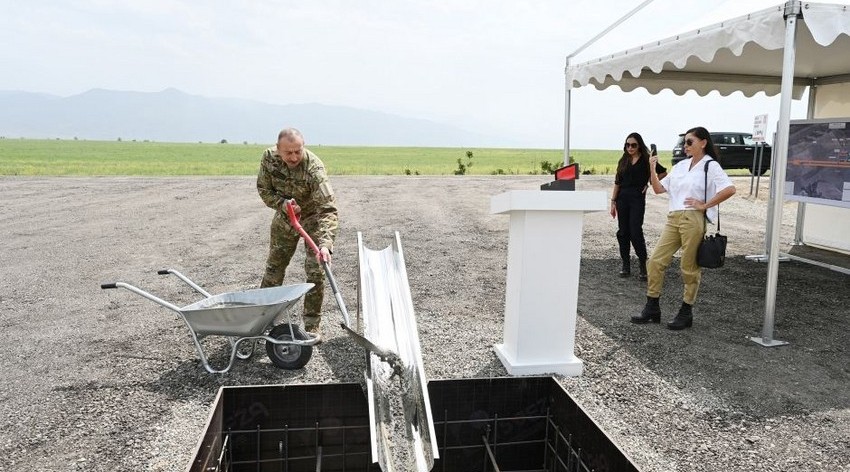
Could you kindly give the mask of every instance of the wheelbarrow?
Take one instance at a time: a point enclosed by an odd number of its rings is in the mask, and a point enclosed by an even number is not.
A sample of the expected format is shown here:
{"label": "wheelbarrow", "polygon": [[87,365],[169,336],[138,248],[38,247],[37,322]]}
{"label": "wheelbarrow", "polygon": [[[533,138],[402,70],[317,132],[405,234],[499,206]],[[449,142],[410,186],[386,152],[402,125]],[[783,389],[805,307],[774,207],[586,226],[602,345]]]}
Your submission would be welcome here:
{"label": "wheelbarrow", "polygon": [[[244,360],[252,356],[260,340],[264,341],[269,359],[279,368],[290,370],[299,369],[306,365],[312,355],[312,347],[319,341],[307,333],[297,324],[291,321],[291,309],[315,284],[308,283],[256,289],[212,295],[179,272],[172,269],[158,270],[159,275],[173,274],[207,298],[181,308],[132,285],[122,282],[101,284],[102,289],[124,288],[176,312],[188,328],[193,342],[204,367],[209,373],[227,373],[237,358]],[[231,349],[228,365],[222,369],[216,369],[211,366],[199,340],[208,336],[224,336],[229,341]]]}

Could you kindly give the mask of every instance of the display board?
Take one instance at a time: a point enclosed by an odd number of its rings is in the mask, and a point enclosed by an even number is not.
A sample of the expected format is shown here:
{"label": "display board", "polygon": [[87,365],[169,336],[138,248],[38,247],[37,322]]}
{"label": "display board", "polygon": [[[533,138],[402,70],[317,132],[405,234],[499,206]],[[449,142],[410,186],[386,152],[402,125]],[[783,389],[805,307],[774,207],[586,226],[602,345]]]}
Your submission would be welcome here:
{"label": "display board", "polygon": [[790,121],[789,145],[786,174],[785,199],[795,201],[850,208],[850,118],[835,118],[814,120],[794,120]]}

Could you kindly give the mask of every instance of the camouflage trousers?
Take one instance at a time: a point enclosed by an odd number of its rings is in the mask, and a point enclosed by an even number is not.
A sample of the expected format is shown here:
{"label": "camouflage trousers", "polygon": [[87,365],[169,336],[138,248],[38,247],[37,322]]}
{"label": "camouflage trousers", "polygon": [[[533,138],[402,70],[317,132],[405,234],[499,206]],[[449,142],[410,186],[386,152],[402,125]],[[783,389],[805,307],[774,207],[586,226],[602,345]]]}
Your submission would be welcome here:
{"label": "camouflage trousers", "polygon": [[[262,288],[282,285],[286,269],[297,248],[300,237],[298,233],[288,222],[285,216],[278,211],[272,220],[270,232],[270,247],[264,276],[260,286]],[[318,326],[321,320],[321,313],[323,301],[325,276],[322,268],[316,260],[315,254],[310,250],[305,241],[303,245],[306,251],[304,266],[307,282],[316,285],[305,295],[303,316],[305,327]],[[317,242],[316,224],[302,221],[302,225],[313,240]]]}

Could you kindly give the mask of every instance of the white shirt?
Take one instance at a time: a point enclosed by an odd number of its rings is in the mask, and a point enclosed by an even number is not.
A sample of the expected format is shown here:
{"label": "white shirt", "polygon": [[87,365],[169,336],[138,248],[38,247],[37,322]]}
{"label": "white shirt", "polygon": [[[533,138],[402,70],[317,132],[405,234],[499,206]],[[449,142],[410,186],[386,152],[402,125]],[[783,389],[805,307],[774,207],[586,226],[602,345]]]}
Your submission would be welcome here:
{"label": "white shirt", "polygon": [[[732,181],[718,163],[709,164],[707,173],[708,191],[706,197],[705,186],[706,176],[704,170],[705,163],[714,160],[711,156],[706,155],[691,169],[692,158],[680,161],[671,170],[660,182],[669,195],[669,211],[686,210],[694,209],[685,205],[685,199],[690,197],[702,201],[709,201],[717,192],[733,185]],[[717,221],[718,207],[714,206],[706,210],[706,215],[710,222]]]}

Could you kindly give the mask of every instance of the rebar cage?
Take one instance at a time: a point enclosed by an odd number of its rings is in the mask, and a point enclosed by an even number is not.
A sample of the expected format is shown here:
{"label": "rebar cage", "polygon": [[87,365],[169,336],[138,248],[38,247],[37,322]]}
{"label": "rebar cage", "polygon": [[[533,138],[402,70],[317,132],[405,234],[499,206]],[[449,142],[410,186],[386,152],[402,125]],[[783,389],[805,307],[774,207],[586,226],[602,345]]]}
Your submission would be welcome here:
{"label": "rebar cage", "polygon": [[214,405],[208,426],[189,470],[200,472],[256,472],[379,471],[378,467],[371,463],[368,404],[359,383],[339,384],[237,387],[222,387]]}
{"label": "rebar cage", "polygon": [[440,456],[432,469],[436,472],[487,471],[560,472],[630,472],[638,470],[621,450],[552,377],[517,377],[512,378],[469,379],[429,381],[429,390]]}
{"label": "rebar cage", "polygon": [[[520,377],[511,378],[432,380],[428,385],[440,458],[434,462],[433,472],[535,472],[638,472],[630,460],[552,377]],[[195,458],[188,468],[189,472],[224,472],[381,471],[370,455],[368,402],[359,383],[342,384],[236,387],[222,387],[213,407],[208,426],[198,446]]]}

